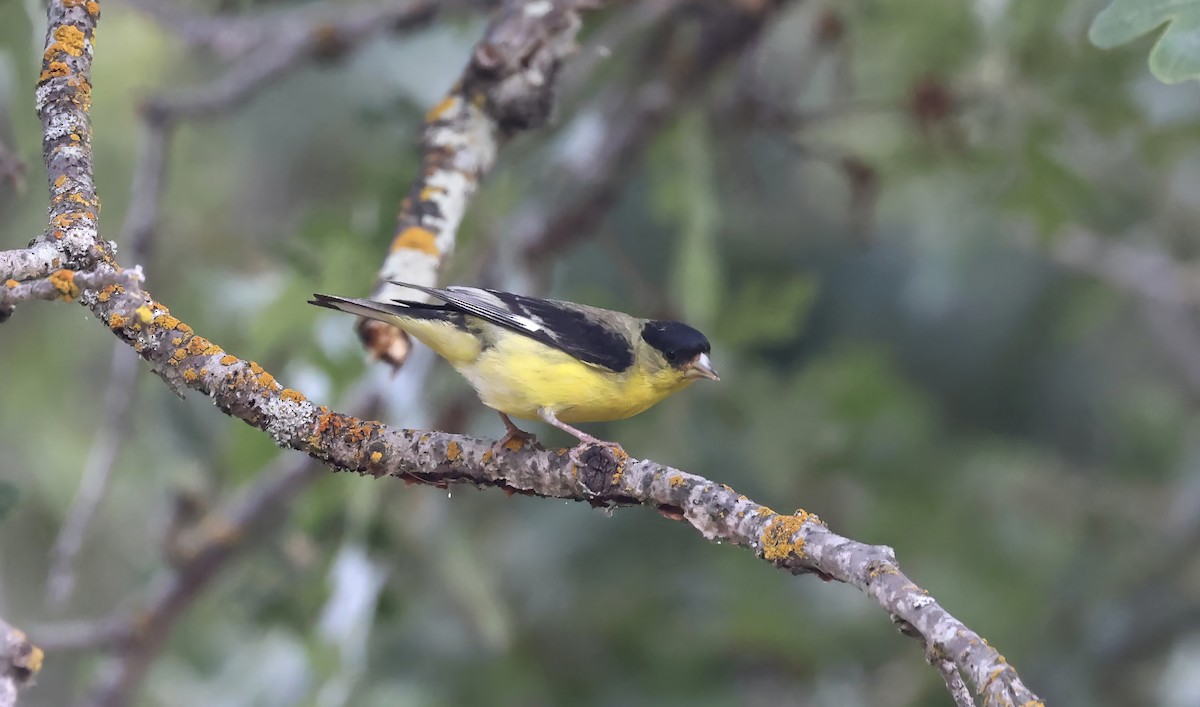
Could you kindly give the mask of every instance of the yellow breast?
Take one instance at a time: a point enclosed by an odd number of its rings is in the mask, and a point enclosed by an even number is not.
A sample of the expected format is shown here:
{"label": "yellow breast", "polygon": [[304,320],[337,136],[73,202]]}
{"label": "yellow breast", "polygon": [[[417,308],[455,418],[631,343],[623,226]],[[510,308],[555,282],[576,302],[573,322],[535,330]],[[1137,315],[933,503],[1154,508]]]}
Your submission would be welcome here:
{"label": "yellow breast", "polygon": [[636,363],[628,372],[616,373],[586,364],[566,353],[521,335],[511,334],[499,338],[473,361],[454,365],[476,390],[484,404],[508,415],[525,419],[537,419],[539,408],[549,408],[564,422],[592,422],[627,418],[643,411],[690,383],[670,369],[651,373],[641,370]]}

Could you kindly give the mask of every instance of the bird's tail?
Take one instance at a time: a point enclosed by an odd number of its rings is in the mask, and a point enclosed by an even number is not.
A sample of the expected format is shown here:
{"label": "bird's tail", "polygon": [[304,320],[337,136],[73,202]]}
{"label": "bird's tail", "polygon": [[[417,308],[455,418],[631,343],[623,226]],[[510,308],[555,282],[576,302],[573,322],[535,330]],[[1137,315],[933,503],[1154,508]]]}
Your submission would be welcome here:
{"label": "bird's tail", "polygon": [[314,294],[309,303],[315,305],[363,317],[389,322],[398,317],[402,318],[450,321],[458,314],[441,305],[395,300],[391,303],[387,303],[364,299],[318,294]]}

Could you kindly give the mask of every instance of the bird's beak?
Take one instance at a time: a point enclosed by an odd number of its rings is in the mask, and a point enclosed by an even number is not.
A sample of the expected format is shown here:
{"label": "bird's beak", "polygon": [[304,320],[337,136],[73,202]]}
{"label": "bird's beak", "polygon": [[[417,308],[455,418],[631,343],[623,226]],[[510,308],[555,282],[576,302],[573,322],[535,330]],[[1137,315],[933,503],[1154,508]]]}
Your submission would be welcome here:
{"label": "bird's beak", "polygon": [[692,360],[686,367],[686,377],[691,378],[706,378],[715,381],[721,380],[712,365],[708,355],[705,353],[701,353]]}

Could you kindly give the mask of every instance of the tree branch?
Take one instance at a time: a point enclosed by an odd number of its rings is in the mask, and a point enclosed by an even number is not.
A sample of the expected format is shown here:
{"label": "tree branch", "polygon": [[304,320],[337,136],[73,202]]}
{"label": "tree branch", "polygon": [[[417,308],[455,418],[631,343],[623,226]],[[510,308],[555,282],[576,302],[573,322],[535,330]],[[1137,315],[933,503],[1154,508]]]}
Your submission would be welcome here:
{"label": "tree branch", "polygon": [[[8,279],[0,282],[0,312],[21,302],[32,300],[60,300],[69,301],[80,296],[84,290],[100,290],[107,287],[116,286],[136,288],[143,279],[141,269],[119,270],[107,265],[89,271],[58,270],[43,278],[21,282],[14,279]],[[0,314],[0,323],[6,318]]]}

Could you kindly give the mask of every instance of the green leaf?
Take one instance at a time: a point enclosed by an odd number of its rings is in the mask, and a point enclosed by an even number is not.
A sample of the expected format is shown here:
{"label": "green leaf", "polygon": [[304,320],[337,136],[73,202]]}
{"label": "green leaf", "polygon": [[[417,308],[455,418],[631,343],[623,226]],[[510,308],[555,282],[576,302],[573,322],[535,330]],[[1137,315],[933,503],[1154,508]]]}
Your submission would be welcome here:
{"label": "green leaf", "polygon": [[20,496],[20,492],[18,487],[4,480],[0,480],[0,524],[17,507]]}
{"label": "green leaf", "polygon": [[1089,38],[1098,48],[1107,49],[1127,43],[1165,24],[1166,28],[1158,39],[1149,56],[1149,66],[1155,77],[1166,83],[1176,83],[1191,79],[1200,79],[1200,0],[1115,0],[1096,17],[1089,30]]}

